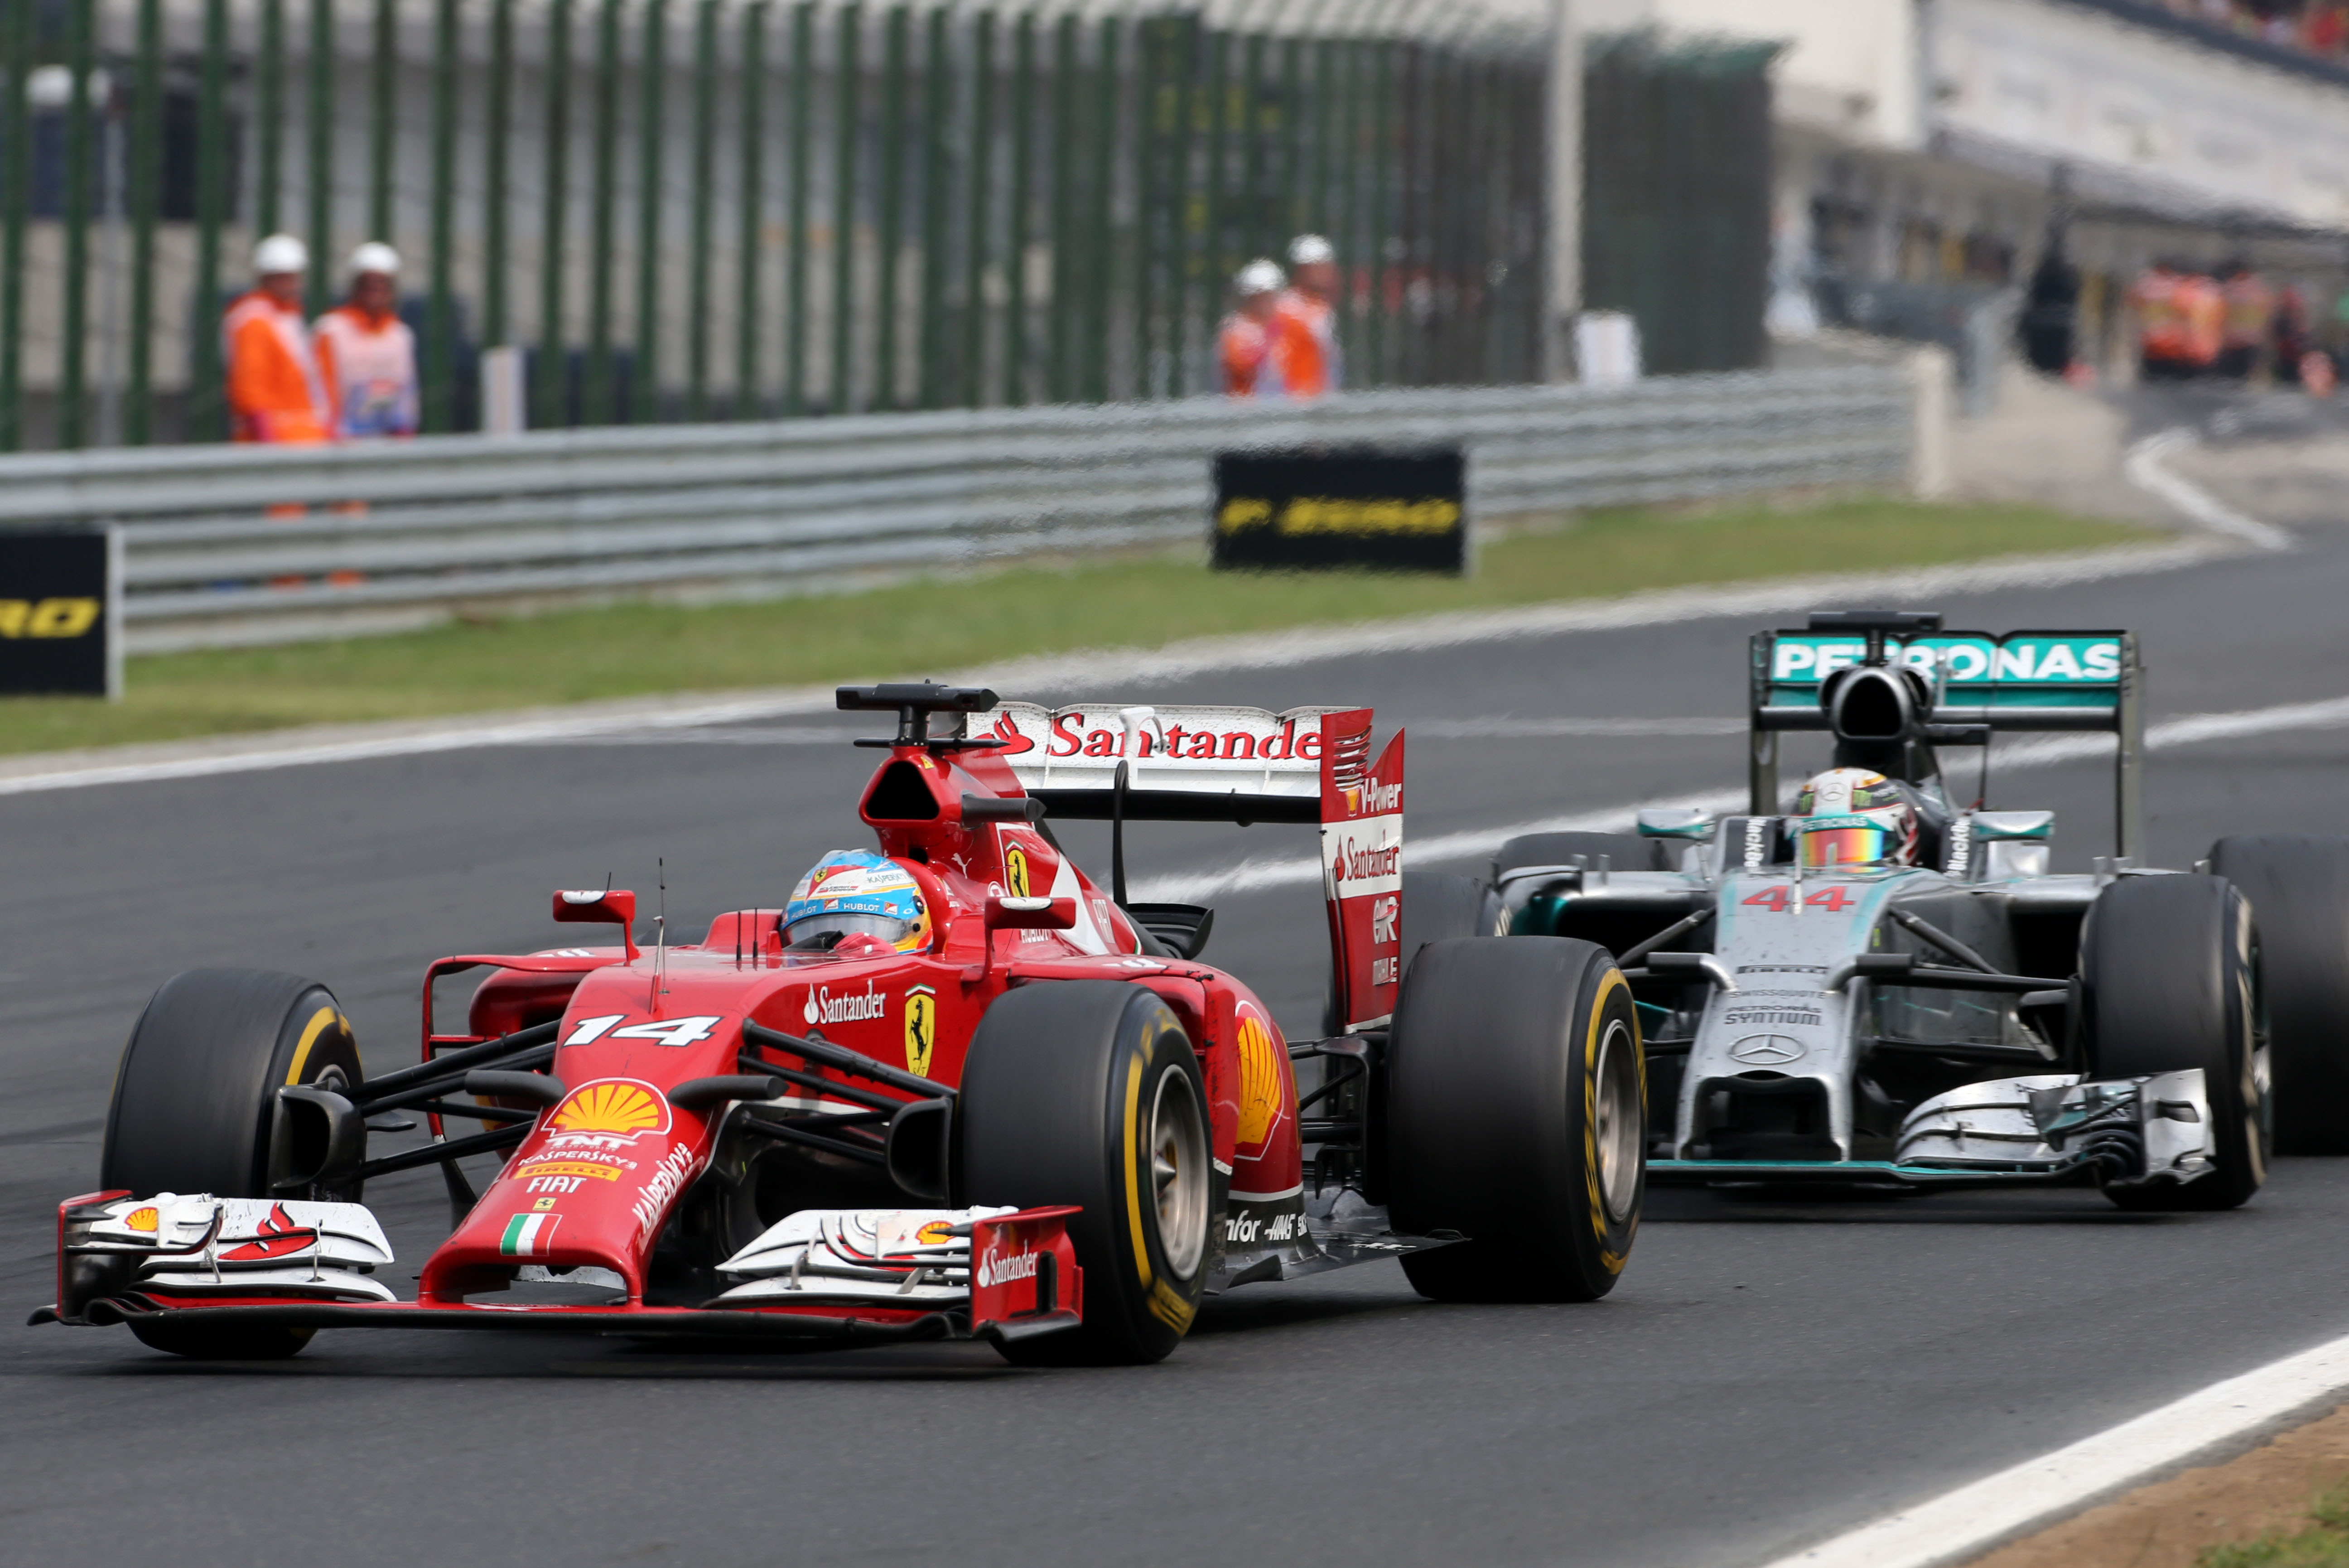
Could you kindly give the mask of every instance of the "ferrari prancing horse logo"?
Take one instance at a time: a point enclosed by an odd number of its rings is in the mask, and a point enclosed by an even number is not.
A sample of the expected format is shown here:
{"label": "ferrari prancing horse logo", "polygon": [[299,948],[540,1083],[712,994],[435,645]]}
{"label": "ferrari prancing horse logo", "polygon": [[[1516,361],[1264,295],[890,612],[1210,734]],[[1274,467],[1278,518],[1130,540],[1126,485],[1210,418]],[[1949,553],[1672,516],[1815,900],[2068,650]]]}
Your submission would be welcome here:
{"label": "ferrari prancing horse logo", "polygon": [[1006,891],[1010,898],[1024,898],[1031,897],[1029,863],[1024,849],[1015,843],[1007,846],[1004,857]]}
{"label": "ferrari prancing horse logo", "polygon": [[936,1001],[934,990],[928,987],[913,987],[906,993],[904,1018],[905,1053],[908,1070],[918,1076],[928,1076],[936,1035]]}

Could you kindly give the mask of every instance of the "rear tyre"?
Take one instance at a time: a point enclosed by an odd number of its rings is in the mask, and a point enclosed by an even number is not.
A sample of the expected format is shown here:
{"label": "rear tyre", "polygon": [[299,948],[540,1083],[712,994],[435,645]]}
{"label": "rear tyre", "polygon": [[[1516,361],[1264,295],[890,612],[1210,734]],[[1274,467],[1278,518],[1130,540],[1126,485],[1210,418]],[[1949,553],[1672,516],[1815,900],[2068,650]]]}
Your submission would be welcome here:
{"label": "rear tyre", "polygon": [[1084,1275],[1082,1327],[1004,1346],[1006,1357],[1022,1365],[1134,1364],[1159,1361],[1177,1345],[1195,1316],[1206,1273],[1212,1156],[1204,1082],[1190,1040],[1167,1003],[1146,990],[1115,981],[1037,982],[1009,992],[989,1006],[973,1036],[957,1100],[963,1187],[973,1205],[1081,1205],[1068,1226]]}
{"label": "rear tyre", "polygon": [[2252,912],[2241,893],[2221,877],[2201,876],[2124,877],[2106,888],[2093,906],[2083,934],[2082,998],[2090,1076],[2113,1079],[2200,1067],[2212,1116],[2217,1168],[2191,1182],[2106,1189],[2106,1196],[2119,1207],[2135,1210],[2189,1211],[2232,1209],[2256,1193],[2266,1176],[2265,1060],[2257,1033]]}
{"label": "rear tyre", "polygon": [[2349,1155],[2349,840],[2335,836],[2263,835],[2223,837],[2211,848],[2210,869],[2240,888],[2250,903],[2258,938],[2258,970],[2269,1049],[2274,1152],[2285,1155]]}
{"label": "rear tyre", "polygon": [[[304,1159],[302,1123],[280,1110],[278,1087],[304,1084],[346,1093],[364,1081],[351,1025],[330,992],[314,981],[270,971],[201,970],[176,975],[158,989],[131,1033],[118,1070],[102,1151],[100,1185],[145,1196],[166,1191],[258,1199]],[[134,1325],[136,1336],[153,1348],[202,1358],[262,1359],[294,1355],[311,1337],[308,1330]],[[356,1199],[357,1187],[331,1195]]]}
{"label": "rear tyre", "polygon": [[1593,943],[1549,937],[1442,941],[1424,949],[1403,987],[1388,1055],[1390,1202],[1394,1229],[1409,1235],[1456,1231],[1469,1240],[1404,1258],[1404,1272],[1419,1293],[1437,1300],[1595,1301],[1613,1288],[1631,1248],[1644,1196],[1645,1080],[1640,1042],[1630,992],[1609,953]]}

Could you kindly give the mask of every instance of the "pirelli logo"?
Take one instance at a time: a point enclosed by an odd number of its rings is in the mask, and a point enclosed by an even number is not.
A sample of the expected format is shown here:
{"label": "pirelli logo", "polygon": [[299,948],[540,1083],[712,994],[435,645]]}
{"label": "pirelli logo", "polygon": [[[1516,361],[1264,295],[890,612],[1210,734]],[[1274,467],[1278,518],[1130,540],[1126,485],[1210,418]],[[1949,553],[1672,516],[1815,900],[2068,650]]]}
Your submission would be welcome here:
{"label": "pirelli logo", "polygon": [[119,695],[120,680],[118,615],[111,610],[119,597],[119,546],[104,533],[39,533],[0,530],[0,695]]}

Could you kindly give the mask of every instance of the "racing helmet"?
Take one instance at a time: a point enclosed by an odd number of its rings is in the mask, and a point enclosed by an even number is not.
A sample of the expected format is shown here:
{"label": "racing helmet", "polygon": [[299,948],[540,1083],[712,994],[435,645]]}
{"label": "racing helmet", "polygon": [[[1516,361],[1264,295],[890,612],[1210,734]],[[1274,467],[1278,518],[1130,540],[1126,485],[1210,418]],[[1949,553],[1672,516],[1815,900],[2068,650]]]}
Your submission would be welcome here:
{"label": "racing helmet", "polygon": [[838,951],[845,950],[916,951],[929,946],[932,926],[926,901],[912,875],[895,862],[872,851],[850,850],[826,853],[797,884],[785,908],[781,921],[786,945],[794,949]]}
{"label": "racing helmet", "polygon": [[1806,867],[1844,868],[1914,864],[1919,842],[1919,813],[1904,787],[1877,772],[1856,768],[1832,768],[1805,783],[1795,805],[1797,863]]}

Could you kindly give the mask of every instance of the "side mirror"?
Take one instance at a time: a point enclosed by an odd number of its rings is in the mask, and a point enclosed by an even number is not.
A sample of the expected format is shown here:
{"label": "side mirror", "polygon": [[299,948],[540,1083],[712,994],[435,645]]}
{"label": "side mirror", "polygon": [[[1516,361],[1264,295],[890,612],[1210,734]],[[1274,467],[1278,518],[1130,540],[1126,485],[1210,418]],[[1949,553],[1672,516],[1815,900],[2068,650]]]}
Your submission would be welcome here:
{"label": "side mirror", "polygon": [[618,924],[622,929],[626,956],[631,962],[640,955],[633,938],[633,926],[637,902],[632,889],[589,889],[585,890],[557,890],[553,897],[552,916],[557,923]]}
{"label": "side mirror", "polygon": [[1020,898],[999,896],[987,898],[983,923],[989,931],[1003,929],[1067,929],[1074,928],[1077,911],[1075,899],[1041,897]]}

